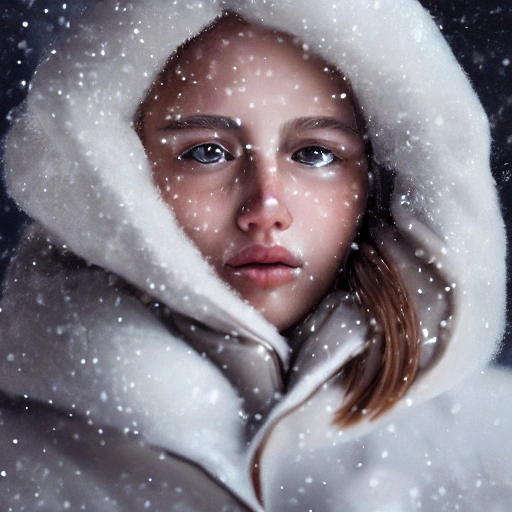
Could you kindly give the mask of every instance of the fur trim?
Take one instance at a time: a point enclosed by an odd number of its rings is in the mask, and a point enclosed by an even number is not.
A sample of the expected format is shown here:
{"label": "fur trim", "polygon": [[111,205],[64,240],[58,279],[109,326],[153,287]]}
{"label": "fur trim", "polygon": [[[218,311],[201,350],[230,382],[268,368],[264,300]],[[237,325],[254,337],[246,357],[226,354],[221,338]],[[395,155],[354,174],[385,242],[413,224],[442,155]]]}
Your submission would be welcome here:
{"label": "fur trim", "polygon": [[250,21],[299,35],[312,49],[341,68],[351,81],[366,117],[377,162],[397,172],[392,210],[398,228],[424,260],[436,264],[452,288],[455,305],[451,341],[442,360],[421,383],[421,395],[433,395],[451,386],[472,369],[483,365],[494,354],[504,327],[505,281],[505,238],[493,181],[489,171],[489,129],[481,105],[430,16],[413,0],[266,1],[208,0],[181,2],[150,0],[144,2],[108,1],[91,8],[86,18],[59,42],[38,69],[23,113],[9,134],[6,152],[7,188],[21,207],[45,226],[57,239],[88,261],[116,273],[179,312],[195,318],[216,329],[240,334],[271,343],[284,360],[288,356],[285,341],[258,313],[238,299],[217,277],[182,233],[152,184],[149,165],[141,144],[132,128],[132,117],[152,81],[174,49],[226,10],[234,10]]}

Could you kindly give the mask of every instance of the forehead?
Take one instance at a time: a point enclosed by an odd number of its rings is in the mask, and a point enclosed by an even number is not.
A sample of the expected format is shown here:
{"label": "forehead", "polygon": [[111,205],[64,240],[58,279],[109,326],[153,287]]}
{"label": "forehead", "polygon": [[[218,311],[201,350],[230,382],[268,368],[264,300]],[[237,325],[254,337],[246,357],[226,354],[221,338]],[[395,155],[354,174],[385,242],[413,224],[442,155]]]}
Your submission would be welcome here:
{"label": "forehead", "polygon": [[215,66],[221,64],[227,60],[234,65],[254,66],[263,65],[268,61],[286,60],[303,69],[317,67],[321,68],[329,66],[309,52],[308,47],[297,38],[285,33],[275,31],[256,25],[251,25],[239,20],[230,18],[221,21],[192,40],[179,50],[174,57],[175,62],[190,67],[195,63],[204,64],[206,60],[210,65],[201,68],[207,73],[213,72],[215,76]]}
{"label": "forehead", "polygon": [[196,113],[213,113],[219,110],[228,115],[245,105],[256,105],[277,107],[292,103],[301,110],[296,116],[322,114],[337,115],[346,111],[347,122],[354,117],[349,88],[342,74],[322,59],[309,51],[306,45],[293,36],[246,23],[234,17],[227,17],[194,38],[175,53],[150,92],[147,99],[148,106],[170,115],[190,115]]}

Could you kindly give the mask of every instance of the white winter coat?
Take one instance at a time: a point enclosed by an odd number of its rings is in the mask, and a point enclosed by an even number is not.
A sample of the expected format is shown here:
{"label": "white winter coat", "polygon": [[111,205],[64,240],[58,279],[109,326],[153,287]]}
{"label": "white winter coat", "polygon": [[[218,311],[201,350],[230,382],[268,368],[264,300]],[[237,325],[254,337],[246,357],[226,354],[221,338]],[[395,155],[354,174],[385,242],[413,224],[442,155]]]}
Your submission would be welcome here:
{"label": "white winter coat", "polygon": [[[148,0],[137,2],[107,0],[93,8],[52,47],[33,80],[30,94],[7,139],[6,179],[10,193],[36,221],[27,231],[10,269],[0,308],[0,501],[2,510],[189,511],[233,510],[256,511],[506,511],[512,501],[512,469],[508,439],[512,421],[508,398],[512,389],[509,373],[486,366],[498,347],[504,325],[505,280],[503,227],[489,165],[489,129],[481,105],[430,16],[413,0],[344,0],[326,1]],[[339,369],[364,347],[366,328],[357,307],[341,293],[328,297],[331,315],[312,318],[316,329],[304,342],[291,368],[288,342],[260,315],[224,285],[177,226],[152,181],[150,166],[131,122],[141,99],[173,50],[229,8],[249,21],[295,34],[348,76],[364,111],[377,164],[396,173],[391,210],[402,242],[383,241],[405,278],[422,322],[424,341],[421,372],[406,397],[380,418],[343,429],[333,426],[333,415],[344,399],[339,386]]]}

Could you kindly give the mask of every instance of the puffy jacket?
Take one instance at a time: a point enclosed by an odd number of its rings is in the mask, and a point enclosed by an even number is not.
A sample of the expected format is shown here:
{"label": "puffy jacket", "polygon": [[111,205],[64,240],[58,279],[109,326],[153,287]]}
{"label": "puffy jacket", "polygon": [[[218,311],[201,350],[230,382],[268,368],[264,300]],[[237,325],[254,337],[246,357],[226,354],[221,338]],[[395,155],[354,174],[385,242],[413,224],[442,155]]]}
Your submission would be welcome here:
{"label": "puffy jacket", "polygon": [[[108,0],[90,8],[82,20],[51,48],[32,81],[30,93],[6,141],[6,180],[10,194],[33,219],[9,269],[0,310],[0,502],[6,510],[126,510],[375,511],[507,510],[512,498],[512,473],[506,438],[511,426],[509,373],[488,367],[504,328],[505,278],[505,238],[494,185],[489,170],[489,129],[480,102],[429,15],[413,0],[260,1],[210,0],[129,2]],[[133,126],[135,111],[171,53],[226,10],[237,11],[246,21],[297,35],[313,50],[346,73],[365,114],[375,163],[394,179],[390,208],[398,236],[385,230],[378,236],[405,279],[424,331],[420,374],[405,397],[382,416],[343,429],[333,423],[335,411],[344,403],[338,380],[344,364],[365,348],[365,319],[349,296],[339,291],[325,298],[330,314],[313,314],[314,333],[306,337],[292,361],[286,338],[224,284],[181,231],[152,181],[150,165]]]}

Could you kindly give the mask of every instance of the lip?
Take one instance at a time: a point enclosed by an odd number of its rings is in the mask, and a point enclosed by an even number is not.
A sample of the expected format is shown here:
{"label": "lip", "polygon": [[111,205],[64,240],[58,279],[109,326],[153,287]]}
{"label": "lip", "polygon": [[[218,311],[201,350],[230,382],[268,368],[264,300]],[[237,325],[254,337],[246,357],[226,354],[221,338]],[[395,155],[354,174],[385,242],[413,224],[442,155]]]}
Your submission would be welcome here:
{"label": "lip", "polygon": [[245,279],[262,288],[275,288],[293,281],[298,275],[303,264],[301,260],[293,255],[290,251],[281,246],[268,246],[254,245],[243,250],[230,259],[226,264],[226,268],[237,277]]}

